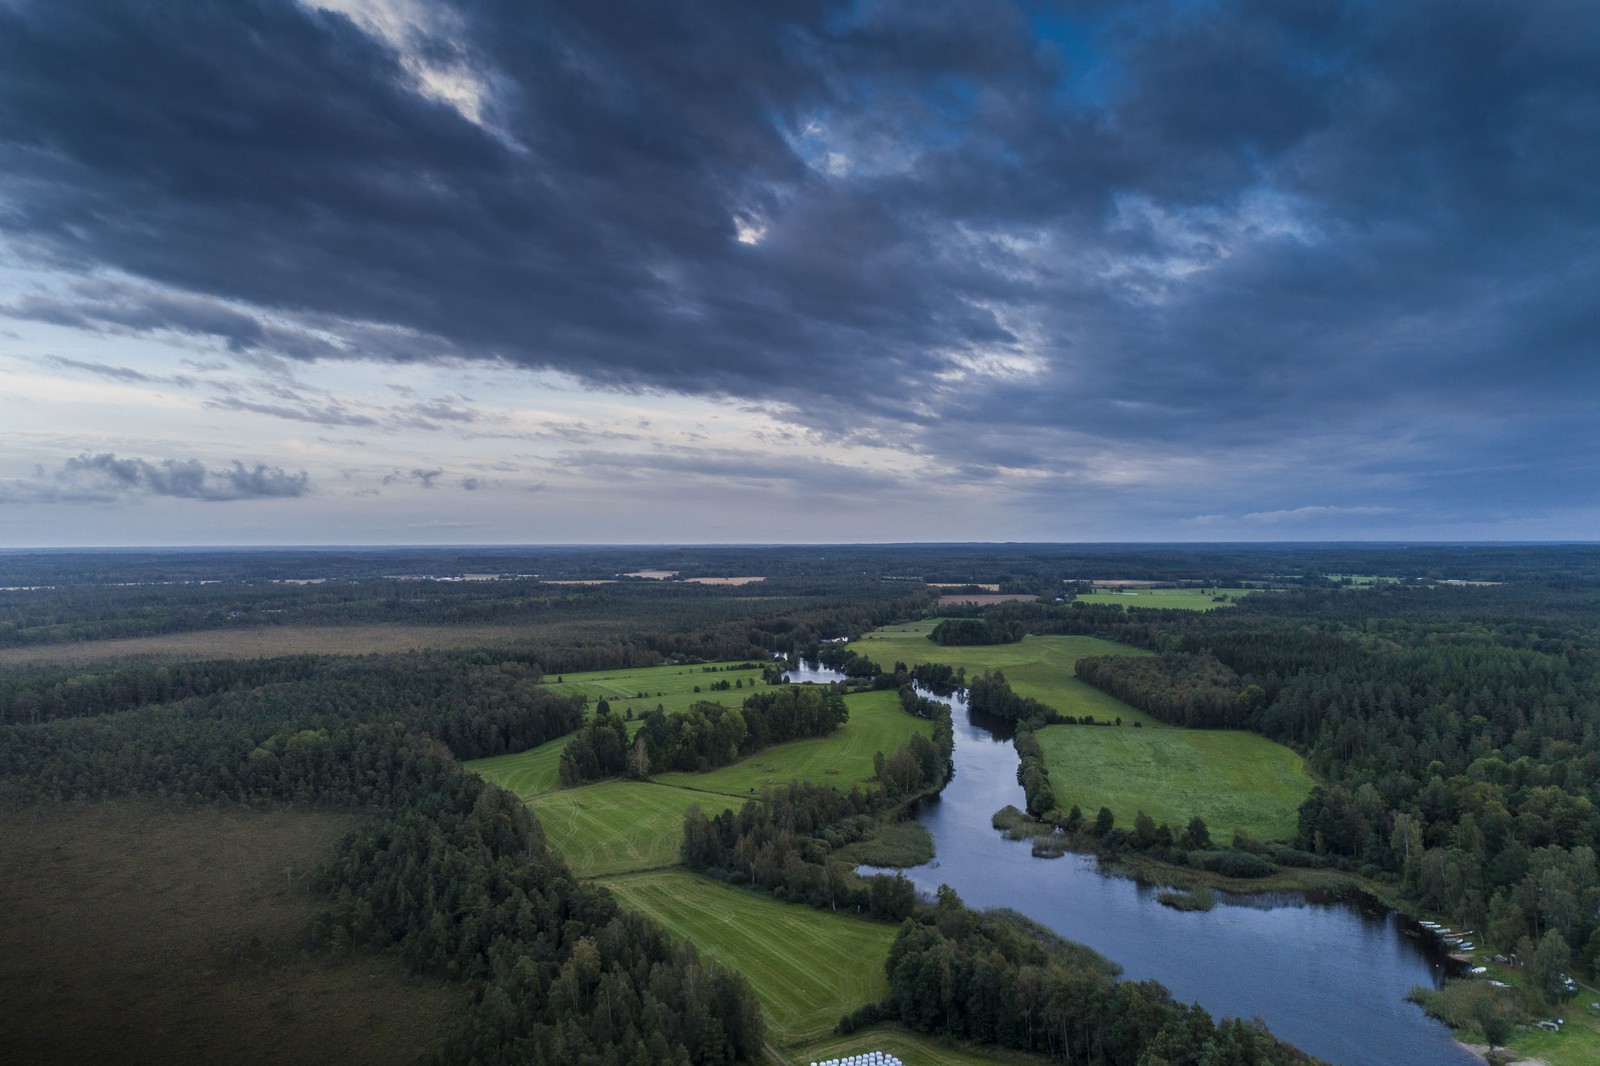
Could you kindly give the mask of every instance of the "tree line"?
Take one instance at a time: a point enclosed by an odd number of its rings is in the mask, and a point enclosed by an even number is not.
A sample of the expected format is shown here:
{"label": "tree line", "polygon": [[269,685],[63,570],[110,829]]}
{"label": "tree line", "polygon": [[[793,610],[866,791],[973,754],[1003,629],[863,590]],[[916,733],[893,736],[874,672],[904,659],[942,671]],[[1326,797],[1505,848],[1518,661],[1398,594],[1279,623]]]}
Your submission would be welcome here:
{"label": "tree line", "polygon": [[813,685],[785,685],[747,697],[738,709],[710,701],[698,701],[680,712],[650,711],[644,714],[641,727],[630,742],[626,723],[601,700],[595,718],[576,732],[561,753],[558,773],[563,785],[571,786],[602,778],[626,775],[644,778],[655,772],[701,772],[733,763],[771,745],[797,739],[830,735],[848,720],[848,709],[840,692],[833,688]]}
{"label": "tree line", "polygon": [[1391,883],[1399,894],[1521,956],[1565,954],[1568,969],[1600,970],[1600,624],[1600,589],[1592,582],[1563,579],[1503,586],[1288,591],[1255,597],[1230,611],[1165,622],[1158,639],[1169,651],[1155,660],[1128,658],[1080,662],[1080,676],[1155,715],[1188,724],[1250,727],[1301,752],[1322,782],[1302,805],[1295,841],[1273,852],[1275,861],[1338,866]]}

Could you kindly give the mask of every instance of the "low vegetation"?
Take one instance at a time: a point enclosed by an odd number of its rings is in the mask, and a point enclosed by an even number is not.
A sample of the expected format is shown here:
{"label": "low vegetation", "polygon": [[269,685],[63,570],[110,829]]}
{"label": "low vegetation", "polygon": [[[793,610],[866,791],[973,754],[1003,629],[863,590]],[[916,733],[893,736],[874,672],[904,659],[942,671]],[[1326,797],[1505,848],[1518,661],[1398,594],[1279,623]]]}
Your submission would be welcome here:
{"label": "low vegetation", "polygon": [[1246,588],[1141,588],[1107,592],[1079,593],[1075,598],[1076,602],[1134,608],[1199,611],[1209,611],[1231,606],[1254,591]]}
{"label": "low vegetation", "polygon": [[1076,805],[1089,812],[1107,806],[1121,825],[1130,826],[1141,809],[1157,822],[1181,828],[1198,815],[1218,839],[1227,840],[1238,830],[1259,841],[1290,840],[1296,835],[1298,811],[1315,785],[1295,751],[1254,734],[1236,731],[1051,726],[1036,732],[1055,794],[1056,806],[1064,810]]}
{"label": "low vegetation", "polygon": [[926,639],[938,621],[929,621],[895,624],[867,633],[857,644],[863,654],[881,663],[936,663],[965,667],[968,677],[986,671],[1001,671],[1018,696],[1037,700],[1073,717],[1093,716],[1097,721],[1114,721],[1120,717],[1127,725],[1137,721],[1147,725],[1160,724],[1123,702],[1075,678],[1074,667],[1080,657],[1099,655],[1146,655],[1142,650],[1091,636],[1031,635],[1014,644],[944,647]]}
{"label": "low vegetation", "polygon": [[421,1062],[438,1046],[468,1002],[462,986],[410,976],[398,959],[353,953],[336,956],[312,952],[307,930],[324,901],[311,889],[312,873],[360,817],[344,811],[256,811],[160,806],[136,799],[0,809],[0,867],[7,871],[0,898],[0,1024],[9,1061],[42,1065],[105,1061],[112,1047],[118,1061],[268,1063],[328,1061],[374,1065]]}
{"label": "low vegetation", "polygon": [[678,936],[692,942],[706,956],[735,968],[749,981],[763,1007],[771,1040],[782,1046],[815,1039],[829,1031],[842,1014],[881,998],[888,988],[883,964],[896,931],[894,926],[792,906],[723,885],[682,870],[611,877],[603,882],[625,905],[647,915]]}

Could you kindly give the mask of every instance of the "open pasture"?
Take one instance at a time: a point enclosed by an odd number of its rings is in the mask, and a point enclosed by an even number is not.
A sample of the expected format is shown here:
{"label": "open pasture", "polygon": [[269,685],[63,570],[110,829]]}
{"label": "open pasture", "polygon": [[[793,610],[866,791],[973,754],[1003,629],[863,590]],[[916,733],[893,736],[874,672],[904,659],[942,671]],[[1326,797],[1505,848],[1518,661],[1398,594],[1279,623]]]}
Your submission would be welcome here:
{"label": "open pasture", "polygon": [[1077,595],[1076,602],[1091,604],[1112,604],[1126,607],[1154,608],[1208,611],[1233,605],[1244,596],[1250,594],[1253,590],[1237,588],[1132,588],[1113,592],[1098,592]]}
{"label": "open pasture", "polygon": [[846,697],[850,719],[831,736],[804,739],[776,745],[734,764],[701,774],[661,774],[655,779],[661,783],[749,798],[768,785],[784,785],[794,780],[830,785],[845,791],[855,785],[866,787],[874,780],[873,754],[879,750],[889,756],[917,731],[931,737],[934,723],[907,714],[900,708],[897,693],[885,691],[854,694]]}
{"label": "open pasture", "polygon": [[752,985],[766,1017],[770,1042],[782,1047],[826,1036],[843,1014],[887,994],[884,962],[897,928],[893,925],[838,915],[745,892],[684,871],[661,871],[606,879],[603,883],[627,906],[653,917],[673,934],[693,942],[701,953],[741,972]]}
{"label": "open pasture", "polygon": [[1195,814],[1204,819],[1215,841],[1226,842],[1237,828],[1260,840],[1284,840],[1294,835],[1298,808],[1314,785],[1297,754],[1288,748],[1254,734],[1239,731],[1051,726],[1038,733],[1058,805],[1066,810],[1076,803],[1090,819],[1102,805],[1111,809],[1119,826],[1130,827],[1139,809],[1180,831]]}
{"label": "open pasture", "polygon": [[926,638],[939,619],[884,627],[868,633],[856,645],[861,653],[888,670],[897,660],[913,667],[919,663],[939,663],[966,667],[968,675],[995,669],[1001,670],[1016,693],[1036,699],[1074,718],[1092,714],[1098,720],[1113,721],[1119,716],[1127,723],[1140,720],[1146,726],[1162,726],[1132,707],[1076,679],[1073,671],[1078,658],[1099,655],[1147,655],[1147,651],[1092,637],[1072,636],[1029,636],[1014,644],[971,646],[941,646]]}
{"label": "open pasture", "polygon": [[679,864],[684,813],[696,802],[711,816],[738,802],[719,795],[639,781],[611,780],[525,798],[544,827],[546,838],[578,876],[588,877],[652,869]]}
{"label": "open pasture", "polygon": [[556,790],[559,786],[559,762],[561,753],[571,738],[568,734],[526,751],[470,761],[463,765],[503,788],[514,793],[527,802],[536,796]]}
{"label": "open pasture", "polygon": [[[681,711],[701,700],[711,700],[735,707],[747,696],[769,686],[761,680],[761,669],[728,669],[750,660],[698,665],[664,665],[546,676],[545,681],[552,690],[562,694],[580,694],[588,697],[591,710],[601,698],[607,701],[615,713],[624,714],[631,709],[636,717],[659,706],[668,711]],[[724,681],[741,686],[725,691],[712,691],[711,685]]]}
{"label": "open pasture", "polygon": [[593,876],[677,864],[683,813],[694,802],[713,815],[728,806],[736,807],[769,785],[781,786],[795,779],[847,789],[872,782],[874,752],[891,753],[917,731],[931,736],[933,723],[903,713],[893,692],[874,692],[849,695],[850,719],[834,735],[779,744],[735,764],[704,773],[662,774],[650,782],[612,780],[570,789],[558,788],[559,757],[569,738],[559,738],[529,751],[474,761],[467,767],[520,796],[538,813],[548,839],[579,876]]}

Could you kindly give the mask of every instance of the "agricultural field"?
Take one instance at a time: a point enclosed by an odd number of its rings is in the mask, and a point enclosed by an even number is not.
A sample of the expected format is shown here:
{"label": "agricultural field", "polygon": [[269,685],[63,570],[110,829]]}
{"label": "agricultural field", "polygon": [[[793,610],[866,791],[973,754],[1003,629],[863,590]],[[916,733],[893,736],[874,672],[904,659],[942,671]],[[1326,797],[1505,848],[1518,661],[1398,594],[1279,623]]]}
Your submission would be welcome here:
{"label": "agricultural field", "polygon": [[1180,829],[1196,814],[1203,818],[1215,840],[1224,841],[1238,828],[1261,840],[1281,840],[1294,836],[1298,808],[1314,785],[1298,755],[1288,748],[1254,734],[1239,731],[1051,726],[1037,732],[1059,807],[1067,809],[1076,804],[1090,817],[1102,806],[1110,807],[1119,825],[1130,826],[1141,808],[1154,819]]}
{"label": "agricultural field", "polygon": [[764,1011],[770,1043],[785,1046],[826,1036],[843,1014],[888,993],[884,963],[897,926],[780,902],[721,884],[680,869],[606,878],[603,882],[626,906],[651,916],[675,935],[692,942],[702,954],[736,969],[749,981]]}
{"label": "agricultural field", "polygon": [[712,816],[731,804],[726,797],[639,781],[609,780],[524,798],[543,824],[547,840],[580,878],[652,869],[679,864],[684,814],[689,807],[697,803]]}
{"label": "agricultural field", "polygon": [[[686,710],[698,700],[711,700],[735,707],[754,691],[767,687],[758,669],[736,669],[742,662],[725,662],[700,665],[675,665],[632,668],[546,676],[547,687],[564,695],[580,694],[588,697],[591,711],[601,698],[607,700],[614,713],[625,715],[631,710],[636,718],[659,705],[668,712]],[[740,686],[726,691],[713,691],[710,686],[723,681]]]}
{"label": "agricultural field", "polygon": [[795,779],[827,784],[846,791],[853,786],[867,787],[874,779],[873,754],[881,750],[887,756],[907,741],[914,731],[931,737],[934,723],[908,715],[901,709],[895,692],[882,691],[853,694],[846,697],[850,719],[832,736],[799,740],[777,745],[740,762],[705,773],[658,775],[657,782],[748,799],[769,785],[783,785]]}
{"label": "agricultural field", "polygon": [[571,736],[562,736],[530,750],[466,762],[467,767],[503,788],[514,793],[526,802],[531,802],[534,797],[559,789],[559,759]]}
{"label": "agricultural field", "polygon": [[308,872],[334,854],[336,841],[358,821],[355,815],[306,811],[257,812],[234,808],[166,809],[144,801],[116,800],[0,810],[0,915],[0,1025],[7,1062],[38,1064],[102,1062],[109,1048],[124,1062],[330,1063],[422,1063],[465,1008],[463,987],[409,975],[397,957],[356,952],[338,956],[306,953],[306,930],[325,901],[308,890]]}
{"label": "agricultural field", "polygon": [[[710,815],[754,797],[763,787],[802,780],[825,783],[847,790],[854,785],[866,786],[873,778],[873,756],[876,751],[893,752],[915,732],[931,735],[932,723],[903,713],[893,692],[871,692],[847,696],[851,719],[832,736],[794,741],[772,747],[740,762],[705,773],[661,774],[651,782],[609,781],[560,790],[557,765],[568,738],[560,738],[530,751],[470,762],[468,767],[523,798],[539,815],[549,841],[581,877],[676,865],[684,810],[696,802]],[[715,693],[731,704],[730,693]]]}
{"label": "agricultural field", "polygon": [[1092,604],[1110,604],[1128,607],[1154,608],[1208,611],[1232,605],[1239,599],[1257,590],[1237,588],[1130,588],[1114,592],[1097,592],[1076,595],[1076,602]]}
{"label": "agricultural field", "polygon": [[968,675],[1000,668],[1015,693],[1037,699],[1062,713],[1078,717],[1091,714],[1098,720],[1113,721],[1120,716],[1126,724],[1138,721],[1146,726],[1163,727],[1160,723],[1115,698],[1078,680],[1073,673],[1078,658],[1099,655],[1144,655],[1150,653],[1111,641],[1079,636],[1028,636],[1014,644],[975,646],[941,646],[926,638],[939,620],[933,619],[881,628],[866,635],[852,646],[887,670],[898,660],[912,667],[920,663],[940,663],[966,667]]}

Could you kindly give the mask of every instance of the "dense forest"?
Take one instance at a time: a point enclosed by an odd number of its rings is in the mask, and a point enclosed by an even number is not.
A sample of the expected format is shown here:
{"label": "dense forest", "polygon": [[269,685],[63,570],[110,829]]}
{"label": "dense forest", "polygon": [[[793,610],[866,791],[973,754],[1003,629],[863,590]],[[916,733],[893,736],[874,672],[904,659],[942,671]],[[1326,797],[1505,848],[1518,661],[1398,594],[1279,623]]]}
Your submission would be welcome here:
{"label": "dense forest", "polygon": [[1593,973],[1600,963],[1600,678],[1600,586],[1566,578],[1522,585],[1281,591],[1253,596],[1235,610],[1185,617],[1163,611],[1155,643],[1166,652],[1157,658],[1110,657],[1080,661],[1079,676],[1160,719],[1179,724],[1253,729],[1301,751],[1324,784],[1301,807],[1297,840],[1277,860],[1327,863],[1389,881],[1421,907],[1484,933],[1495,946],[1531,958],[1540,947],[1566,954],[1568,965]]}

